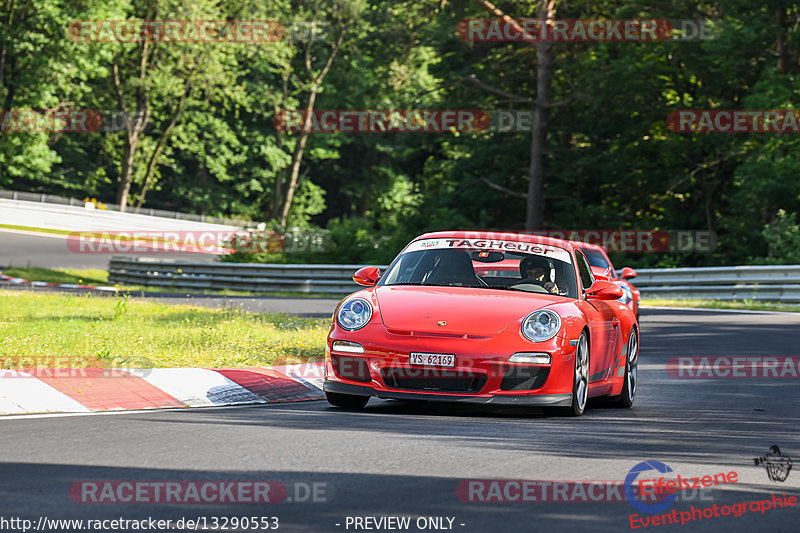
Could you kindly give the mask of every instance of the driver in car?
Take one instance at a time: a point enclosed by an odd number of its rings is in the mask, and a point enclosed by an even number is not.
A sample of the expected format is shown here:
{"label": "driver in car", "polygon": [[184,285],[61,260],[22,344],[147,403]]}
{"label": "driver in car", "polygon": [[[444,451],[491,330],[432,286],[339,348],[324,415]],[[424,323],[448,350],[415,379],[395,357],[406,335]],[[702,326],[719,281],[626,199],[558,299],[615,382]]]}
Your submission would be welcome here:
{"label": "driver in car", "polygon": [[540,285],[549,292],[555,294],[559,294],[559,289],[555,283],[551,279],[550,274],[551,270],[549,261],[543,257],[535,256],[527,256],[520,263],[520,274],[523,279],[520,283],[534,283]]}

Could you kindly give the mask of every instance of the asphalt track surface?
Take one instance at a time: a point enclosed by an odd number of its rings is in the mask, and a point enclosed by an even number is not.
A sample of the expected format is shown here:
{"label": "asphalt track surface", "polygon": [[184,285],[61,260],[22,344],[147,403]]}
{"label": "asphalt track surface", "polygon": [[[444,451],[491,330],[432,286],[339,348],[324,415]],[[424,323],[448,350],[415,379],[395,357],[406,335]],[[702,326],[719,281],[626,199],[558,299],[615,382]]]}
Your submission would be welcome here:
{"label": "asphalt track surface", "polygon": [[[473,532],[594,531],[630,531],[629,516],[638,512],[626,502],[462,502],[455,489],[464,479],[563,480],[622,480],[640,461],[659,460],[684,477],[735,471],[740,482],[674,502],[671,510],[681,511],[771,498],[771,493],[800,496],[800,472],[791,471],[785,482],[769,482],[765,469],[752,462],[777,443],[785,455],[800,457],[798,379],[681,379],[670,377],[664,369],[667,358],[678,355],[796,355],[800,339],[800,315],[663,310],[642,310],[641,329],[640,386],[633,410],[620,410],[596,403],[581,418],[559,419],[535,410],[472,408],[460,405],[372,400],[363,412],[341,411],[321,401],[248,407],[153,411],[109,415],[0,418],[0,518],[23,517],[38,521],[39,517],[96,519],[137,518],[172,519],[206,517],[278,516],[280,531],[391,531],[348,527],[347,517],[411,516],[411,531],[420,531],[415,521],[418,517],[453,517],[453,531]],[[267,504],[90,504],[71,501],[68,491],[71,484],[81,480],[118,481],[280,481],[289,489],[287,501]],[[649,526],[657,531],[797,531],[798,507],[702,519],[685,525]],[[311,483],[321,483],[317,502],[296,502]]]}
{"label": "asphalt track surface", "polygon": [[[116,256],[134,257],[139,256],[143,257],[149,255],[145,253],[139,255],[114,253],[76,253],[69,251],[66,236],[13,230],[0,229],[0,268],[11,266],[20,267],[32,266],[42,268],[107,269],[111,257]],[[189,261],[206,263],[217,261],[217,255],[201,253],[171,253],[157,255],[160,259]]]}

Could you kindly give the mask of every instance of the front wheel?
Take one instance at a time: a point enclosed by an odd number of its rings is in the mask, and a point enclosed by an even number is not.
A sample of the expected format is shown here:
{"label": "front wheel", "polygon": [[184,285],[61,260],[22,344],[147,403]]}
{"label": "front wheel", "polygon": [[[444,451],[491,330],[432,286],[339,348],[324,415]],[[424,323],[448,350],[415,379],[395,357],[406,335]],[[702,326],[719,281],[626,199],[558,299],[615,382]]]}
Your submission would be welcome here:
{"label": "front wheel", "polygon": [[334,406],[346,409],[361,409],[365,407],[369,400],[370,396],[362,396],[352,395],[330,392],[326,392],[327,401]]}
{"label": "front wheel", "polygon": [[582,415],[585,409],[588,397],[589,348],[588,338],[584,330],[579,339],[575,355],[575,361],[573,385],[572,398],[572,406],[558,409],[557,413],[563,416],[578,416]]}
{"label": "front wheel", "polygon": [[633,406],[638,378],[638,334],[635,326],[631,331],[628,343],[628,351],[626,355],[626,361],[623,388],[619,397],[615,399],[616,405],[622,408],[629,408]]}

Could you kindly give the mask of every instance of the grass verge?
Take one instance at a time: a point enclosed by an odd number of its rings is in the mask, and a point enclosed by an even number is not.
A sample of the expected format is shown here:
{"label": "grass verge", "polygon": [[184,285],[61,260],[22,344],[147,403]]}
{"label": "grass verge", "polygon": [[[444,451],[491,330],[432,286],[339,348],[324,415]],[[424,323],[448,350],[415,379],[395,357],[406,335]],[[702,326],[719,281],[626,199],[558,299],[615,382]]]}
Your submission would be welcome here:
{"label": "grass verge", "polygon": [[657,299],[641,299],[640,305],[659,307],[676,307],[699,308],[724,309],[754,310],[765,311],[790,312],[800,312],[800,304],[788,304],[764,302],[757,302],[753,300],[729,301],[707,300],[679,300]]}
{"label": "grass verge", "polygon": [[55,283],[91,285],[108,285],[108,272],[100,269],[70,269],[66,268],[48,269],[31,267],[27,268],[10,267],[2,270],[2,274],[32,281],[39,281]]}
{"label": "grass verge", "polygon": [[163,367],[222,367],[265,366],[323,359],[325,340],[331,320],[303,318],[282,314],[254,314],[235,309],[211,309],[185,305],[171,305],[131,300],[121,295],[116,298],[0,290],[0,363],[3,368],[54,367],[68,368],[95,367],[150,368]]}

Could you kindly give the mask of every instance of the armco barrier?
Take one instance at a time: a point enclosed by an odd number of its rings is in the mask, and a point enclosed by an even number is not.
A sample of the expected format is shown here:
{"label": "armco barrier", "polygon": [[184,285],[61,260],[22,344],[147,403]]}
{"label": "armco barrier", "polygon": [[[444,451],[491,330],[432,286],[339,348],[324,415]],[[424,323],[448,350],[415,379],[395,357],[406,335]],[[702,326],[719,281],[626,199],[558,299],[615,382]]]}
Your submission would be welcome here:
{"label": "armco barrier", "polygon": [[[359,288],[352,280],[353,273],[363,265],[317,265],[218,263],[209,264],[134,258],[113,257],[109,266],[109,282],[121,284],[166,287],[177,289],[217,290],[228,289],[258,292],[285,291],[341,295],[353,292]],[[643,269],[638,271],[638,277],[632,280],[646,298],[735,300],[751,299],[765,301],[800,302],[800,265],[748,266],[662,269]]]}
{"label": "armco barrier", "polygon": [[304,265],[225,263],[198,263],[114,257],[109,262],[109,283],[117,284],[152,286],[180,289],[219,290],[235,290],[259,292],[284,291],[341,295],[353,292],[360,287],[352,281],[353,273],[363,265]]}
{"label": "armco barrier", "polygon": [[638,269],[638,275],[632,282],[641,290],[643,298],[682,299],[744,300],[775,301],[789,303],[800,303],[800,265],[762,265],[754,266],[710,267],[658,269]]}

